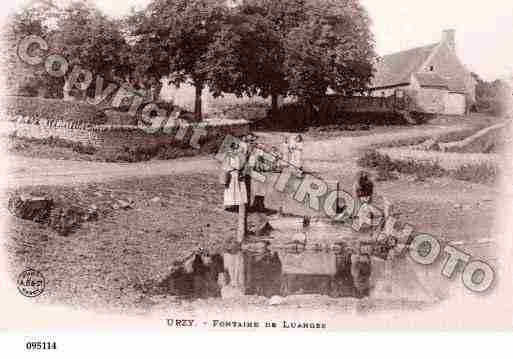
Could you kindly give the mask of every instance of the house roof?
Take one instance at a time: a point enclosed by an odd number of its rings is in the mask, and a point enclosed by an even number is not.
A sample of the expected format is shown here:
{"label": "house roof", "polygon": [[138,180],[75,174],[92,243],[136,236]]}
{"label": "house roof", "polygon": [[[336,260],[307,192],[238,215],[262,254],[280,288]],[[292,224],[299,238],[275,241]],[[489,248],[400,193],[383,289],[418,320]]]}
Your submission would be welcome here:
{"label": "house roof", "polygon": [[419,73],[415,73],[415,77],[419,83],[421,87],[449,88],[448,80],[445,78],[436,73],[432,72],[423,72]]}
{"label": "house roof", "polygon": [[378,88],[396,86],[402,84],[406,84],[410,83],[410,78],[413,73],[418,71],[421,66],[427,59],[433,51],[438,45],[438,43],[420,47],[384,56],[376,65],[376,70],[371,87]]}

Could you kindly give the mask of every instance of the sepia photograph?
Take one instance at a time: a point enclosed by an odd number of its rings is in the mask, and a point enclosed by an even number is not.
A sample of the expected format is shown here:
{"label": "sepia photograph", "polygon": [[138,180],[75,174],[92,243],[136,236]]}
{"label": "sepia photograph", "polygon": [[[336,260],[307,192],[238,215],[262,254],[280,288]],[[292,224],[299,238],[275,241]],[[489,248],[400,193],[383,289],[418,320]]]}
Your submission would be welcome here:
{"label": "sepia photograph", "polygon": [[[334,0],[31,0],[2,5],[0,83],[1,188],[0,267],[0,331],[126,328],[147,328],[165,331],[212,331],[315,332],[366,330],[513,330],[512,233],[510,226],[513,198],[513,6],[510,2]],[[27,340],[25,351],[52,351],[59,343]]]}

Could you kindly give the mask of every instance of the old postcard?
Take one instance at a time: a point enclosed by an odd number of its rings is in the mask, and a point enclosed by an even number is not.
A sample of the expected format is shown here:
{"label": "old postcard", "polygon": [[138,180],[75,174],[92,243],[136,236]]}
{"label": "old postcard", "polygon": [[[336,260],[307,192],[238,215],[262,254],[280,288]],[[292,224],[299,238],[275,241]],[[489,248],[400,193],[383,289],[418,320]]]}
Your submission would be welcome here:
{"label": "old postcard", "polygon": [[[313,332],[372,330],[510,330],[513,325],[512,251],[513,159],[513,6],[510,2],[339,0],[34,0],[12,4],[3,10],[0,131],[2,144],[0,266],[0,330],[145,329],[168,331],[212,331]],[[28,341],[26,350],[53,350],[55,342]]]}

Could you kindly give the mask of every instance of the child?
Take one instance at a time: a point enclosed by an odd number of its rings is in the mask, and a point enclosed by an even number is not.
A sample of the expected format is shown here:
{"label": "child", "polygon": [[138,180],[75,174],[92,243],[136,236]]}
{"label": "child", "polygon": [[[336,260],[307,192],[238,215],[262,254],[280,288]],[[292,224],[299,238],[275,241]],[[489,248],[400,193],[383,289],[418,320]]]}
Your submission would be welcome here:
{"label": "child", "polygon": [[283,140],[281,146],[281,153],[282,165],[284,166],[288,166],[290,161],[290,147],[289,140],[287,136],[283,136]]}
{"label": "child", "polygon": [[364,171],[359,171],[356,176],[353,186],[353,195],[355,205],[354,214],[353,229],[360,231],[364,229],[372,229],[373,225],[378,214],[371,205],[373,200],[374,188],[374,184],[370,178],[370,175]]}
{"label": "child", "polygon": [[353,185],[353,192],[355,200],[359,202],[359,204],[368,203],[372,203],[374,184],[370,178],[370,174],[364,171],[359,171],[356,176],[355,181]]}
{"label": "child", "polygon": [[[267,158],[271,157],[264,151],[264,146],[260,144],[255,144],[248,161],[248,167],[250,171],[248,178],[249,182],[246,186],[250,189],[250,196],[253,196],[251,211],[256,212],[265,212],[265,206],[264,204],[267,187],[265,181],[265,172],[271,171],[271,165]],[[247,200],[251,202],[251,198]]]}
{"label": "child", "polygon": [[299,170],[302,171],[303,165],[303,140],[302,135],[298,134],[290,146],[290,161],[291,165],[295,167]]}

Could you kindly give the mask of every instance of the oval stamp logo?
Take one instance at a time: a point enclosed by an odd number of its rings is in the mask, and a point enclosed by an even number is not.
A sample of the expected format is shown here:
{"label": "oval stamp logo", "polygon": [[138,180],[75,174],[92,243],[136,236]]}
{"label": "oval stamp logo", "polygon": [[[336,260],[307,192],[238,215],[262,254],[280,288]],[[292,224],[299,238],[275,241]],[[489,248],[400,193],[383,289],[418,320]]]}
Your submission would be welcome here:
{"label": "oval stamp logo", "polygon": [[45,288],[45,279],[43,275],[39,271],[31,269],[27,269],[20,274],[17,281],[17,285],[19,292],[23,295],[27,297],[36,297],[42,294]]}

